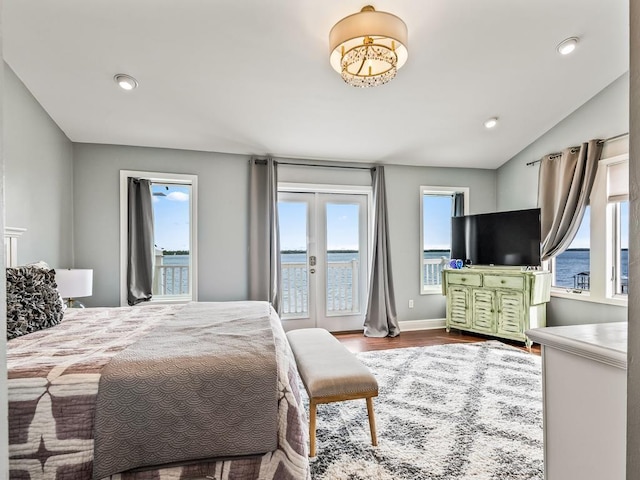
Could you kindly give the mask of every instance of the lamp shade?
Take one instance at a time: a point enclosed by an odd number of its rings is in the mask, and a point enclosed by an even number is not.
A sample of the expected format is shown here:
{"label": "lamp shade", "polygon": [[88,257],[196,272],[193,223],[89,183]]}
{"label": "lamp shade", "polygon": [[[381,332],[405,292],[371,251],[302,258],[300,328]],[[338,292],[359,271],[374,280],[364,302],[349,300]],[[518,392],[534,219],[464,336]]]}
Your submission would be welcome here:
{"label": "lamp shade", "polygon": [[93,269],[56,269],[55,278],[58,290],[62,298],[74,298],[92,296],[93,273]]}
{"label": "lamp shade", "polygon": [[404,65],[408,57],[408,33],[406,24],[398,17],[390,13],[376,11],[374,7],[367,5],[359,12],[344,18],[334,25],[329,35],[330,57],[331,66],[339,73],[347,84],[357,87],[371,87],[387,83],[396,76],[396,72]]}

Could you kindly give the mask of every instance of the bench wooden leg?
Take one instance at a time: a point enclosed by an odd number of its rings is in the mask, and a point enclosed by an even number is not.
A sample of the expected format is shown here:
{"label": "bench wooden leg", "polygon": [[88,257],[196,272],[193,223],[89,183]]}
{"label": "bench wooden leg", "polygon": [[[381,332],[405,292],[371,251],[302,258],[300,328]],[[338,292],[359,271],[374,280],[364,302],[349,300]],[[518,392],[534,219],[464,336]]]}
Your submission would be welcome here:
{"label": "bench wooden leg", "polygon": [[310,413],[309,426],[310,446],[310,450],[309,457],[316,457],[316,404],[313,399],[310,399],[309,409]]}
{"label": "bench wooden leg", "polygon": [[367,405],[367,409],[370,429],[372,442],[372,446],[377,446],[377,440],[375,422],[373,406],[373,397],[369,397],[366,399]]}

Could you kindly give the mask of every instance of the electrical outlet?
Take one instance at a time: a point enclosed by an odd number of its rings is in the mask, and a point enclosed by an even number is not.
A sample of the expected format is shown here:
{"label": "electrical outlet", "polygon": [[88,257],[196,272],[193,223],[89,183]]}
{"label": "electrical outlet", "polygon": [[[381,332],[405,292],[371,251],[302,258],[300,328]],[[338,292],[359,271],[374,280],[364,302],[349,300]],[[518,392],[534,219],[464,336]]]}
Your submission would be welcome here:
{"label": "electrical outlet", "polygon": [[414,300],[412,299],[410,299],[408,303],[410,309],[413,308],[414,308]]}

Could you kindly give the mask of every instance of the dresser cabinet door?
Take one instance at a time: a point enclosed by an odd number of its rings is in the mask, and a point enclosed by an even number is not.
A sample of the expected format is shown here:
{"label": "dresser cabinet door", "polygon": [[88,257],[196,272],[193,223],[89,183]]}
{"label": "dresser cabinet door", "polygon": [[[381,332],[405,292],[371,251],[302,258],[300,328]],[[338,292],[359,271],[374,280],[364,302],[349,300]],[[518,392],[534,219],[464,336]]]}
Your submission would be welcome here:
{"label": "dresser cabinet door", "polygon": [[450,286],[447,298],[448,315],[447,320],[450,325],[456,327],[468,327],[470,323],[469,306],[470,308],[470,292],[468,288],[455,286]]}
{"label": "dresser cabinet door", "polygon": [[514,334],[524,334],[524,324],[523,320],[525,316],[524,310],[525,306],[524,296],[522,292],[515,292],[497,291],[497,333]]}
{"label": "dresser cabinet door", "polygon": [[474,289],[472,292],[472,303],[471,324],[474,330],[481,332],[491,333],[494,332],[494,322],[495,314],[494,301],[495,295],[493,291],[489,290],[484,290]]}

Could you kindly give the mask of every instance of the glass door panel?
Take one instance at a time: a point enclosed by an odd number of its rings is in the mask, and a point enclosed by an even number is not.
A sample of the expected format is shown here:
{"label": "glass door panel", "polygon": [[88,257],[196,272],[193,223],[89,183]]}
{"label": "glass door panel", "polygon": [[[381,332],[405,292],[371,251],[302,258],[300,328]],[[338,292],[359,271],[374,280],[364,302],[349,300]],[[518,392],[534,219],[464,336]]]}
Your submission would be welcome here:
{"label": "glass door panel", "polygon": [[361,281],[359,267],[361,262],[360,253],[359,211],[360,207],[358,204],[343,204],[327,202],[326,207],[326,227],[327,233],[325,257],[326,261],[326,315],[340,315],[346,313],[359,313],[361,308],[358,289]]}
{"label": "glass door panel", "polygon": [[309,251],[308,244],[311,206],[314,200],[313,195],[305,194],[279,193],[278,210],[280,234],[281,286],[281,318],[286,319],[310,319],[310,294]]}
{"label": "glass door panel", "polygon": [[322,264],[318,271],[318,283],[324,287],[318,305],[318,325],[331,331],[342,331],[359,330],[363,328],[366,296],[368,251],[367,194],[319,194],[318,207],[321,212],[322,223],[318,228],[318,250],[322,252]]}

